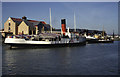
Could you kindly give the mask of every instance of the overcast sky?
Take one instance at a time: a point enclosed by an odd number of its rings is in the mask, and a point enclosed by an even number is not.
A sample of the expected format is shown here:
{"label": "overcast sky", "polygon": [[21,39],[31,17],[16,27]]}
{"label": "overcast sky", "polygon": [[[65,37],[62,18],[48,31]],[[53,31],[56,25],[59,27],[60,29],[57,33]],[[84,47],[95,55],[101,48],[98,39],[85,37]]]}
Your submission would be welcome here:
{"label": "overcast sky", "polygon": [[103,25],[105,30],[108,34],[109,34],[113,32],[114,29],[115,33],[118,33],[118,3],[116,2],[3,2],[2,5],[2,23],[4,23],[8,18],[9,17],[22,18],[20,17],[25,16],[29,19],[38,20],[42,20],[49,24],[49,8],[51,8],[52,12],[52,26],[55,28],[61,28],[61,24],[60,20],[63,18],[65,18],[67,22],[67,27],[74,28],[74,12],[75,10],[76,18],[76,22],[77,28],[83,29],[98,30],[103,30]]}

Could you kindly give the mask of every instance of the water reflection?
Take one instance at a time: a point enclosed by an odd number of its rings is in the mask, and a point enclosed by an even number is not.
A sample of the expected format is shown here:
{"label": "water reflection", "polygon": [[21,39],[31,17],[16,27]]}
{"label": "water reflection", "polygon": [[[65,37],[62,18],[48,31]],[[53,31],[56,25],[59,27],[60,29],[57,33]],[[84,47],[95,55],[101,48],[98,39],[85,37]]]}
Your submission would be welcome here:
{"label": "water reflection", "polygon": [[[74,47],[69,47],[51,48],[33,49],[16,49],[12,50],[7,48],[7,46],[3,46],[3,74],[7,74],[14,75],[18,74],[21,75],[95,75],[93,74],[98,75],[102,74],[107,75],[112,75],[117,74],[117,66],[118,68],[117,61],[117,52],[118,54],[117,47],[117,42],[113,43],[115,44],[87,44],[86,46]],[[109,71],[112,70],[113,72]]]}

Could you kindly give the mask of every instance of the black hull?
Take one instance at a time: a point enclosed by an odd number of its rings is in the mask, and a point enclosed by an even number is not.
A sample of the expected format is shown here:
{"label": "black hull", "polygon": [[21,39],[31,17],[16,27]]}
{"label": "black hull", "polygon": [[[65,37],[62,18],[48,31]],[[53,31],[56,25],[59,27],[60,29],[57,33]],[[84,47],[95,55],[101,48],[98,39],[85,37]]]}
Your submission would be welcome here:
{"label": "black hull", "polygon": [[11,43],[6,43],[11,46],[9,47],[11,48],[48,48],[61,47],[70,47],[77,46],[86,45],[86,41],[78,43],[76,43],[62,44],[19,44]]}
{"label": "black hull", "polygon": [[87,40],[87,43],[113,43],[115,41],[111,40],[109,41],[105,41],[93,40]]}

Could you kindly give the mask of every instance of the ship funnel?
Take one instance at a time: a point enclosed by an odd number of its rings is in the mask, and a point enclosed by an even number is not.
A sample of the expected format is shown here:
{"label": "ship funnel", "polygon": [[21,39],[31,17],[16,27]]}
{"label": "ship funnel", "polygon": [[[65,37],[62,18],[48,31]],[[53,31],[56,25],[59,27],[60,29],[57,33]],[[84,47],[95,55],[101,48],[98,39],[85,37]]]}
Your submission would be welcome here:
{"label": "ship funnel", "polygon": [[65,35],[66,31],[66,20],[65,19],[61,19],[61,26],[63,35]]}

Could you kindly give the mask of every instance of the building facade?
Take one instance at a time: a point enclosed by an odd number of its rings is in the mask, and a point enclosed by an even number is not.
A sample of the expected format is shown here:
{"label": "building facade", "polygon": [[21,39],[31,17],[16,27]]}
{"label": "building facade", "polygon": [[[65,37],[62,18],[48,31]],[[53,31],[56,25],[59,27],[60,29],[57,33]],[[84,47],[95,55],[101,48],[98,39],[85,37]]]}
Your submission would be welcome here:
{"label": "building facade", "polygon": [[8,19],[4,24],[4,32],[11,33],[15,35],[18,34],[18,27],[21,22],[21,21],[16,19],[16,22],[14,18],[9,17]]}
{"label": "building facade", "polygon": [[25,21],[22,21],[20,25],[18,27],[18,34],[29,34],[29,25],[27,25]]}
{"label": "building facade", "polygon": [[47,22],[42,21],[30,20],[26,19],[28,18],[24,16],[25,17],[20,18],[16,18],[10,17],[8,19],[4,24],[4,33],[8,33],[9,34],[10,33],[14,35],[23,34],[24,34],[28,35],[41,33],[43,30],[44,28],[44,31],[49,31],[50,29],[50,25],[48,24],[45,23]]}

